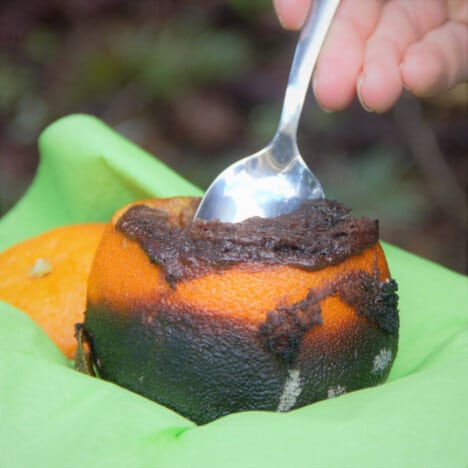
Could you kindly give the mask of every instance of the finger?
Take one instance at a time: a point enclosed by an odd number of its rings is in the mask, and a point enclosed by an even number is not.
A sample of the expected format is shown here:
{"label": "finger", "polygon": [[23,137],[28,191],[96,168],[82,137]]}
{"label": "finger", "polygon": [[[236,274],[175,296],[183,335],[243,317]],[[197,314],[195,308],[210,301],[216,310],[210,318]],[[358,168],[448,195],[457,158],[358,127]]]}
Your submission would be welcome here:
{"label": "finger", "polygon": [[410,45],[420,40],[428,30],[441,24],[445,21],[447,12],[443,2],[436,0],[414,0],[407,2],[395,0],[388,2],[384,5],[379,23],[367,43],[363,64],[363,71],[358,80],[358,96],[364,108],[378,112],[386,111],[395,104],[401,94],[403,85],[399,68],[406,50]]}
{"label": "finger", "polygon": [[311,4],[311,0],[273,0],[274,8],[281,24],[285,29],[296,30],[300,29],[302,27]]}
{"label": "finger", "polygon": [[357,78],[361,70],[366,40],[373,30],[377,22],[382,2],[378,0],[366,0],[364,4],[360,2],[361,8],[356,8],[356,0],[343,0],[336,14],[320,54],[314,74],[313,85],[316,98],[320,106],[329,110],[339,110],[349,105],[355,96]]}
{"label": "finger", "polygon": [[429,97],[449,89],[458,83],[468,79],[468,25],[452,22],[448,22],[439,28],[429,33],[419,42],[407,49],[401,68],[401,76],[403,84],[414,94],[421,97]]}
{"label": "finger", "polygon": [[468,2],[465,0],[449,0],[447,5],[448,9],[448,15],[449,19],[455,21],[463,23],[468,25]]}

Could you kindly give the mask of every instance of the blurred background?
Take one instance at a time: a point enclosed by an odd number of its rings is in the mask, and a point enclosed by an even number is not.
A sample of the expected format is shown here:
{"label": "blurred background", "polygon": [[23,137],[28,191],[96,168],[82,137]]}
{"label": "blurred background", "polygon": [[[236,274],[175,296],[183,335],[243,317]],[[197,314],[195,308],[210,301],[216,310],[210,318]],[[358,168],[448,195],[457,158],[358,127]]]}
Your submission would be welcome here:
{"label": "blurred background", "polygon": [[[7,212],[22,195],[32,180],[38,163],[37,137],[50,122],[70,113],[83,112],[95,115],[204,189],[219,171],[240,157],[252,153],[267,144],[275,131],[297,34],[282,30],[274,16],[270,0],[184,0],[1,0],[0,5],[0,216]],[[460,272],[467,272],[466,199],[468,157],[467,87],[463,85],[437,98],[422,101],[405,94],[393,110],[381,115],[365,113],[356,102],[344,112],[326,113],[319,109],[310,95],[306,103],[299,133],[299,146],[307,162],[320,179],[328,196],[345,202],[358,214],[380,219],[382,239]]]}

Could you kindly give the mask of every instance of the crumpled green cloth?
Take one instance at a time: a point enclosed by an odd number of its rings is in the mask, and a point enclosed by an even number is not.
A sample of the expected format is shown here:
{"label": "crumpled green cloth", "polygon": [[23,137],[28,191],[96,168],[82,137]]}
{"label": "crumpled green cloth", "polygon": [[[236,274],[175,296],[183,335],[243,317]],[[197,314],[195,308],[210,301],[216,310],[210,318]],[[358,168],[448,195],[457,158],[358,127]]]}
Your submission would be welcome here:
{"label": "crumpled green cloth", "polygon": [[[465,277],[384,243],[392,275],[399,283],[401,326],[400,350],[388,381],[382,386],[358,391],[283,414],[264,412],[249,412],[230,415],[203,426],[198,426],[166,408],[113,384],[78,373],[38,326],[19,310],[0,302],[0,463],[1,467],[277,467],[466,467],[468,462],[468,284]],[[26,195],[0,222],[0,251],[16,242],[58,225],[97,220],[106,221],[115,210],[131,200],[152,196],[199,195],[200,190],[93,117],[76,115],[61,119],[46,129],[39,140],[40,164],[37,175]]]}

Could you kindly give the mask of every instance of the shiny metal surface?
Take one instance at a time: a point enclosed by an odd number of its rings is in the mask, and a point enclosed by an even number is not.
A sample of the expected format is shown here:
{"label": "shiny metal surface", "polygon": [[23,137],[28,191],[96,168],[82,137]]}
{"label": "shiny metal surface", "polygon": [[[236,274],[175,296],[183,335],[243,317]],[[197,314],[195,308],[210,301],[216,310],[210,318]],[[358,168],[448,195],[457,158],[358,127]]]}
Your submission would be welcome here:
{"label": "shiny metal surface", "polygon": [[235,163],[222,172],[212,183],[206,192],[195,215],[195,219],[213,220],[217,219],[223,222],[239,222],[251,216],[274,217],[294,211],[304,199],[324,198],[324,193],[319,181],[306,165],[299,152],[296,137],[299,120],[312,73],[321,47],[340,0],[315,0],[299,37],[291,69],[278,128],[270,144],[262,150]]}

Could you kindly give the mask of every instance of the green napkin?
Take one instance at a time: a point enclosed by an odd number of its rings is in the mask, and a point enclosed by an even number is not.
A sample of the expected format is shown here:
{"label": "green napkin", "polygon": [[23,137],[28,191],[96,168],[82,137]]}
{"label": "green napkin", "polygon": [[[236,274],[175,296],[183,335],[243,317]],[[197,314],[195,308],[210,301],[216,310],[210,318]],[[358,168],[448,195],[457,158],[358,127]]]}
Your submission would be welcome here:
{"label": "green napkin", "polygon": [[[384,243],[392,274],[399,283],[401,326],[400,350],[388,381],[382,386],[358,391],[287,413],[248,412],[231,415],[200,427],[168,409],[119,387],[75,372],[68,361],[35,323],[19,310],[0,302],[0,462],[2,468],[29,467],[345,467],[415,467],[468,466],[468,286],[466,278]],[[36,178],[23,199],[0,222],[0,251],[18,241],[58,225],[108,219],[117,208],[132,200],[151,196],[198,195],[201,191],[93,117],[78,115],[61,119],[44,131],[39,142],[41,161]]]}

